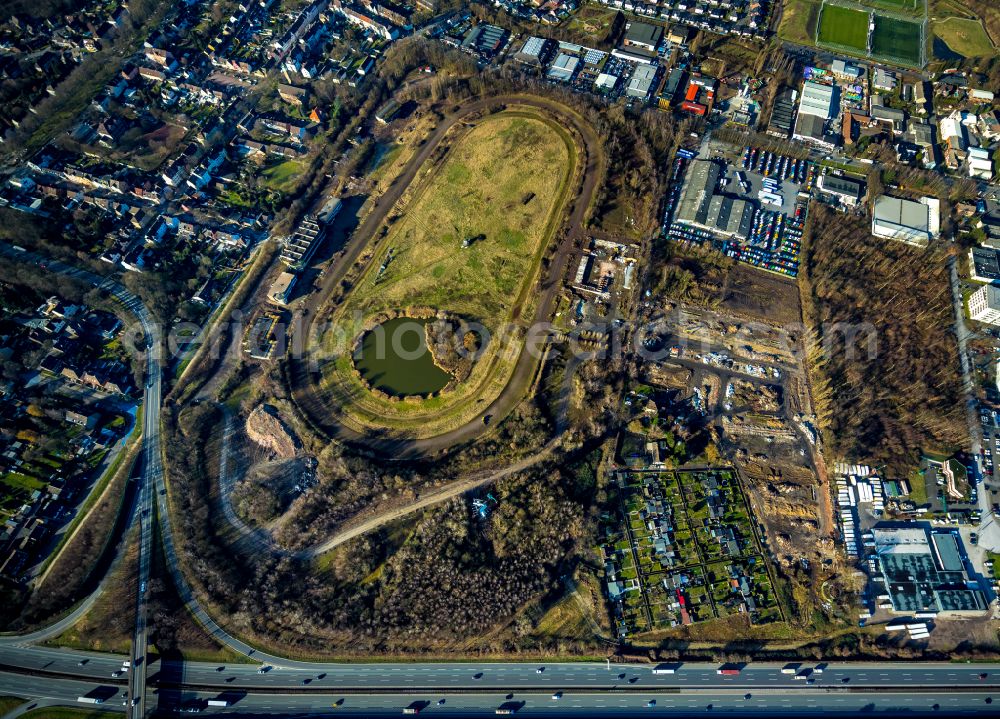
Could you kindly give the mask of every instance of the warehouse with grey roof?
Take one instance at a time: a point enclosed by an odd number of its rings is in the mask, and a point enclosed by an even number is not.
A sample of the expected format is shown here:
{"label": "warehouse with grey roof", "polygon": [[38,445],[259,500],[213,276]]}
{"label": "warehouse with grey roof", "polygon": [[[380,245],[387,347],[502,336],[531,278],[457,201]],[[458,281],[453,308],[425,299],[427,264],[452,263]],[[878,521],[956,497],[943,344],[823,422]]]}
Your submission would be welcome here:
{"label": "warehouse with grey roof", "polygon": [[717,163],[705,160],[696,160],[692,162],[680,195],[675,221],[679,223],[710,231],[725,236],[746,239],[750,234],[754,212],[753,205],[745,200],[716,194],[715,189],[718,185],[721,169]]}

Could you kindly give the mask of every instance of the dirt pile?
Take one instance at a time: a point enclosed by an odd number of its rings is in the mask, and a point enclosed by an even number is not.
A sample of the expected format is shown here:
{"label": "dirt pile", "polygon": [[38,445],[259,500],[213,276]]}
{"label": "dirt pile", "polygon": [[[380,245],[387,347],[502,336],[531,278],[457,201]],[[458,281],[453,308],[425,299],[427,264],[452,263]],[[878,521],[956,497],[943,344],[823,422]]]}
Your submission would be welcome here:
{"label": "dirt pile", "polygon": [[295,457],[300,446],[298,439],[289,427],[282,421],[274,408],[266,404],[256,407],[246,419],[246,432],[248,437],[256,443],[273,454],[274,458],[289,459]]}

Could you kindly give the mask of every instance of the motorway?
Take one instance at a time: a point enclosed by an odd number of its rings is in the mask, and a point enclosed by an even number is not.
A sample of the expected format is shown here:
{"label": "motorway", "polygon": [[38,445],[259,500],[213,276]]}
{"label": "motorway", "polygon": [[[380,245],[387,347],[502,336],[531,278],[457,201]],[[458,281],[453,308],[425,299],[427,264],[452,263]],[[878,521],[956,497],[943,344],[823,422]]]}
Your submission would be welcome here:
{"label": "motorway", "polygon": [[[937,703],[943,715],[963,712],[990,713],[994,695],[1000,704],[1000,673],[995,665],[932,663],[828,664],[812,686],[780,672],[781,663],[753,663],[736,676],[719,676],[716,664],[684,663],[672,675],[653,674],[650,665],[607,665],[602,663],[316,664],[306,668],[272,667],[261,675],[256,664],[228,665],[197,663],[159,665],[155,660],[149,669],[150,689],[156,708],[168,711],[192,699],[229,698],[233,706],[225,712],[269,714],[332,711],[370,715],[398,714],[412,702],[429,702],[428,710],[451,716],[484,716],[506,702],[526,702],[520,712],[575,715],[625,715],[672,709],[683,713],[711,711],[743,714],[850,713],[863,711],[897,713],[931,712]],[[0,693],[24,696],[35,702],[67,704],[86,694],[108,696],[107,705],[119,709],[121,685],[109,677],[124,657],[50,648],[21,648],[0,646]],[[12,661],[20,670],[74,675],[73,680],[51,675],[43,680],[14,673]]]}

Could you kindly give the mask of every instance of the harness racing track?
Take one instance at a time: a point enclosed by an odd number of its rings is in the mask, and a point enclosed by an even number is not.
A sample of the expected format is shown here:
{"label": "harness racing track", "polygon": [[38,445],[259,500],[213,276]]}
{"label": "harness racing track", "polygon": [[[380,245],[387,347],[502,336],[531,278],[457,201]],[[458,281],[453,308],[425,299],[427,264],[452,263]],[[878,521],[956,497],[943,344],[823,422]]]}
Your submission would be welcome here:
{"label": "harness racing track", "polygon": [[[574,243],[583,233],[583,222],[606,166],[600,140],[590,125],[571,108],[543,97],[516,95],[480,99],[465,104],[444,117],[354,233],[336,265],[329,268],[322,286],[305,303],[299,341],[291,343],[292,348],[283,365],[292,400],[303,420],[321,437],[345,443],[373,454],[396,459],[414,459],[432,456],[474,440],[507,414],[524,398],[533,380],[547,333],[529,335],[529,328],[550,318]],[[401,423],[381,422],[376,412],[361,423],[344,408],[366,391],[349,382],[330,380],[338,372],[322,342],[330,324],[350,307],[363,282],[362,305],[378,266],[406,227],[414,227],[406,213],[420,206],[437,174],[452,160],[454,147],[492,118],[526,117],[557,132],[574,158],[548,209],[544,231],[525,252],[533,256],[525,277],[506,304],[506,316],[475,319],[516,328],[505,359],[500,358],[504,345],[498,340],[492,358],[488,351],[474,369],[469,388],[458,387],[453,410],[460,419],[451,427],[426,421],[441,404],[441,397],[427,407],[427,413],[415,415],[412,429]],[[380,231],[397,214],[402,216],[385,237]],[[548,263],[542,261],[557,236],[558,244]],[[441,227],[439,232],[460,234],[455,227]],[[406,194],[406,206],[400,213],[400,201]],[[423,172],[429,165],[437,165],[430,173]],[[536,349],[526,352],[530,342]],[[363,407],[370,412],[371,401]]]}

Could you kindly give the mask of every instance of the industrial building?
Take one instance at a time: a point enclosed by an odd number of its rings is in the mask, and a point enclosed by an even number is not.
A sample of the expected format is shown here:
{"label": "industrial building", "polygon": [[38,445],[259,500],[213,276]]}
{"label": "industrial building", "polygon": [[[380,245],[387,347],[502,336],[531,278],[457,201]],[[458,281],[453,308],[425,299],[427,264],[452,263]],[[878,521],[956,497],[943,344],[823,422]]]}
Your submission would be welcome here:
{"label": "industrial building", "polygon": [[818,117],[824,120],[829,120],[834,115],[836,88],[831,85],[826,85],[811,81],[805,81],[803,88],[799,105],[799,115],[810,115]]}
{"label": "industrial building", "polygon": [[657,77],[657,70],[654,66],[643,64],[636,66],[628,83],[625,92],[628,97],[644,100],[648,98],[653,87],[653,84]]}
{"label": "industrial building", "polygon": [[548,39],[532,36],[525,41],[521,49],[514,53],[513,58],[518,62],[535,67],[542,67],[551,55],[554,46],[554,42]]}
{"label": "industrial building", "polygon": [[633,21],[628,24],[624,41],[624,45],[631,47],[638,47],[650,51],[655,51],[662,40],[663,34],[663,28],[659,26],[640,22]]}
{"label": "industrial building", "polygon": [[549,79],[562,82],[569,82],[572,80],[580,61],[578,57],[564,53],[560,53],[549,69],[547,75]]}
{"label": "industrial building", "polygon": [[792,132],[796,115],[796,104],[797,93],[794,89],[786,88],[777,95],[773,106],[772,113],[767,130],[768,134],[779,137],[788,138]]}
{"label": "industrial building", "polygon": [[986,148],[978,147],[972,147],[968,149],[968,168],[970,177],[974,177],[984,179],[988,181],[992,180],[994,174],[992,152]]}
{"label": "industrial building", "polygon": [[978,582],[969,576],[960,539],[954,531],[929,531],[919,526],[873,528],[873,533],[880,574],[878,578],[885,586],[884,595],[888,595],[891,611],[898,613],[936,612],[969,614],[981,613],[989,607],[986,597]]}
{"label": "industrial building", "polygon": [[280,259],[284,264],[293,269],[299,269],[309,262],[321,242],[322,231],[314,216],[306,215],[300,223],[293,235],[287,239],[281,253]]}
{"label": "industrial building", "polygon": [[920,246],[926,246],[931,239],[936,237],[940,230],[940,222],[939,199],[927,197],[921,198],[919,202],[883,195],[876,199],[873,211],[872,232],[874,236],[898,240]]}
{"label": "industrial building", "polygon": [[720,166],[713,162],[704,160],[695,160],[691,165],[680,195],[675,222],[707,230],[728,237],[736,237],[745,240],[751,231],[754,212],[753,206],[745,200],[714,194],[720,175]]}
{"label": "industrial building", "polygon": [[802,141],[816,144],[831,148],[836,146],[826,133],[826,120],[816,115],[801,112],[800,110],[794,129],[793,138]]}
{"label": "industrial building", "polygon": [[502,49],[507,38],[507,31],[497,26],[486,24],[476,26],[470,30],[463,40],[461,47],[465,51],[489,58],[493,57]]}
{"label": "industrial building", "polygon": [[975,321],[993,325],[1000,325],[1000,287],[992,284],[987,284],[975,291],[969,298],[968,302],[970,318]]}

